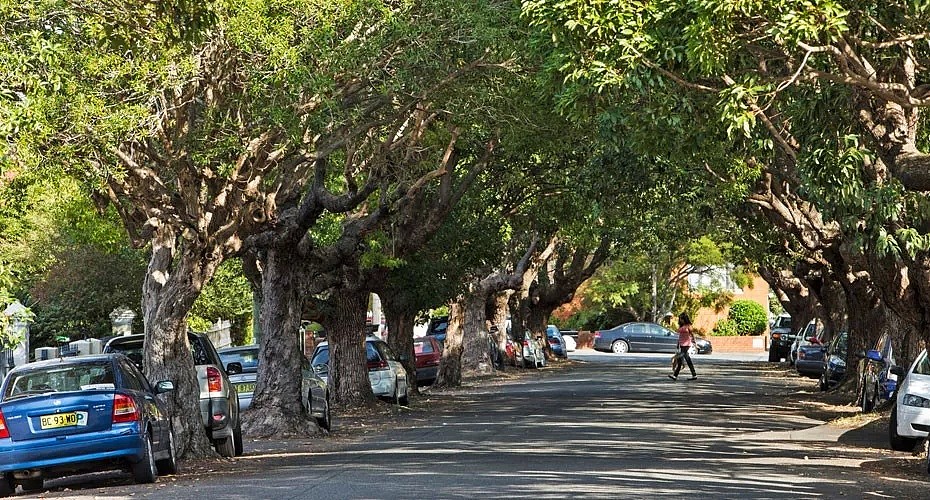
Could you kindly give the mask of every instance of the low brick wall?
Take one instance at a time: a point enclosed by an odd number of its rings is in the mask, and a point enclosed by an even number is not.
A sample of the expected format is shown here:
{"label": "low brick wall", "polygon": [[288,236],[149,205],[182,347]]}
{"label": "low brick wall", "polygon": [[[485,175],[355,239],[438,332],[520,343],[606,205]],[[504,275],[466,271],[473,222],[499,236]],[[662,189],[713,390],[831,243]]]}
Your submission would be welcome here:
{"label": "low brick wall", "polygon": [[714,352],[762,352],[766,350],[767,346],[766,344],[767,336],[708,336],[707,338],[712,344]]}

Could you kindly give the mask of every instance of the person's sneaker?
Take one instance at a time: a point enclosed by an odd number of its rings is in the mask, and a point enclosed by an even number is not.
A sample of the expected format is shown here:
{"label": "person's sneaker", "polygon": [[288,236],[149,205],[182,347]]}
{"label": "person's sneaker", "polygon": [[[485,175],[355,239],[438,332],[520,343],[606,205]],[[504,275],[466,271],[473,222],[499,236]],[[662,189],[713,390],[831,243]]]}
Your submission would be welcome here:
{"label": "person's sneaker", "polygon": [[695,375],[691,377],[687,380],[696,380],[697,378],[697,376]]}
{"label": "person's sneaker", "polygon": [[666,375],[672,380],[677,380],[677,376],[670,374]]}

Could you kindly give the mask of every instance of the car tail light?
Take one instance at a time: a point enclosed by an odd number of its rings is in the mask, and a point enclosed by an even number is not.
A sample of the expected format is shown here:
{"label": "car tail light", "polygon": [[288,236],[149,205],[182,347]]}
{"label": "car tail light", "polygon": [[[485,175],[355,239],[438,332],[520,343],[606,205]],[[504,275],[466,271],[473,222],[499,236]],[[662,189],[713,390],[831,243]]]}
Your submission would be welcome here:
{"label": "car tail light", "polygon": [[124,394],[115,393],[114,397],[113,406],[112,423],[123,423],[132,422],[140,420],[140,413],[135,403],[132,398]]}
{"label": "car tail light", "polygon": [[594,334],[594,339],[601,338],[602,334],[601,331],[595,331]]}
{"label": "car tail light", "polygon": [[10,437],[9,432],[6,426],[4,417],[3,416],[2,411],[0,411],[0,439],[4,438],[8,438]]}
{"label": "car tail light", "polygon": [[219,370],[215,367],[210,366],[206,368],[206,372],[208,381],[208,391],[212,393],[213,392],[222,392],[222,379]]}
{"label": "car tail light", "polygon": [[385,361],[372,361],[367,363],[367,366],[369,371],[373,370],[377,370],[384,369],[388,367],[388,363]]}
{"label": "car tail light", "polygon": [[779,339],[781,335],[778,333],[773,333],[771,337],[772,337],[773,340],[777,340]]}

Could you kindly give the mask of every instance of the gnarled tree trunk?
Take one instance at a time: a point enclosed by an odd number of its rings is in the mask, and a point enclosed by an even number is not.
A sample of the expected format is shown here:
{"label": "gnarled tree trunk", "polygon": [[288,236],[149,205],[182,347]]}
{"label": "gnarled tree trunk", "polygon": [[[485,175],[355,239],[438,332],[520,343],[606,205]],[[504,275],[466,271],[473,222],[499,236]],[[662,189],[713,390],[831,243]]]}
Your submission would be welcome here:
{"label": "gnarled tree trunk", "polygon": [[355,288],[341,287],[332,291],[321,322],[326,330],[330,354],[329,381],[334,405],[345,408],[354,408],[374,405],[376,401],[368,376],[365,340],[366,333],[365,326],[369,292]]}
{"label": "gnarled tree trunk", "polygon": [[404,310],[392,296],[386,294],[382,299],[386,320],[389,328],[387,342],[393,351],[401,357],[411,381],[410,386],[410,391],[415,394],[419,392],[415,382],[416,362],[413,341],[413,331],[415,314]]}
{"label": "gnarled tree trunk", "polygon": [[463,340],[462,326],[464,319],[464,311],[459,303],[455,302],[450,307],[449,319],[442,357],[434,387],[456,387],[461,385],[462,375]]}
{"label": "gnarled tree trunk", "polygon": [[144,344],[145,374],[150,381],[172,380],[175,385],[175,390],[164,395],[173,426],[178,454],[182,457],[203,457],[214,453],[206,435],[200,411],[200,390],[187,333],[186,316],[204,284],[214,272],[219,260],[197,255],[178,253],[176,237],[170,229],[162,228],[157,231],[152,243],[152,253],[143,285],[143,312],[145,340]]}
{"label": "gnarled tree trunk", "polygon": [[301,354],[298,335],[302,308],[299,260],[288,248],[273,247],[265,250],[262,268],[262,284],[261,329],[264,334],[260,337],[259,366],[254,397],[250,407],[244,414],[243,431],[249,435],[258,437],[277,436],[303,436],[318,433],[319,429],[302,404]]}
{"label": "gnarled tree trunk", "polygon": [[490,355],[486,310],[487,295],[479,286],[479,291],[467,293],[460,301],[464,312],[462,370],[465,375],[481,375],[491,373],[496,369]]}

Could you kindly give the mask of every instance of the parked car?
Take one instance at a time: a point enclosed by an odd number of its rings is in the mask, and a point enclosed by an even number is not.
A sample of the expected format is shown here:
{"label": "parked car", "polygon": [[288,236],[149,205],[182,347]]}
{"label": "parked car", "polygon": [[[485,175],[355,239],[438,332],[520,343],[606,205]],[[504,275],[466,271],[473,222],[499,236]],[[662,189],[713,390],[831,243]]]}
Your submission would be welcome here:
{"label": "parked car", "polygon": [[800,375],[806,376],[812,378],[820,378],[824,371],[826,348],[820,343],[799,346],[797,353],[797,359],[795,363],[795,368]]}
{"label": "parked car", "polygon": [[871,412],[879,404],[892,398],[897,385],[897,377],[891,370],[895,365],[894,353],[890,334],[886,332],[880,336],[873,348],[864,353],[865,367],[862,375],[863,379],[860,385],[862,392],[860,399],[863,412]]}
{"label": "parked car", "polygon": [[562,332],[562,336],[565,342],[567,352],[571,352],[575,351],[577,347],[577,343],[575,337],[565,334],[565,332]]}
{"label": "parked car", "polygon": [[[228,367],[231,363],[239,363],[242,368],[242,372],[229,375],[230,381],[234,384],[238,396],[240,412],[250,407],[253,398],[259,363],[259,346],[255,345],[223,348],[217,351],[224,367]],[[321,428],[329,430],[331,426],[330,396],[327,384],[316,372],[311,369],[309,360],[301,354],[301,403],[306,410],[317,422]]]}
{"label": "parked car", "polygon": [[[408,405],[409,378],[400,357],[396,355],[384,341],[374,335],[370,335],[365,338],[366,359],[370,384],[375,396],[389,398],[396,404],[401,405]],[[328,383],[330,354],[328,341],[324,341],[317,346],[311,359],[311,364],[314,371]]]}
{"label": "parked car", "polygon": [[518,341],[520,366],[524,368],[529,367],[539,368],[547,366],[541,337],[533,338],[528,330],[524,335],[522,341]]}
{"label": "parked car", "polygon": [[713,352],[713,348],[711,342],[705,338],[697,335],[694,335],[694,342],[689,352],[690,355],[701,354],[709,354]]}
{"label": "parked car", "polygon": [[770,331],[769,362],[777,362],[784,358],[788,359],[790,355],[790,349],[795,337],[792,333],[792,326],[791,315],[783,314],[777,317],[771,326]]}
{"label": "parked car", "polygon": [[821,376],[819,384],[821,390],[826,390],[834,386],[842,381],[846,374],[847,341],[848,337],[848,332],[841,332],[833,338],[829,344],[825,353],[825,361],[823,373]]}
{"label": "parked car", "polygon": [[794,334],[794,339],[788,357],[789,365],[793,365],[798,360],[798,349],[802,346],[813,344],[822,344],[822,337],[825,331],[822,324],[818,320],[814,319],[809,322],[805,327]]}
{"label": "parked car", "polygon": [[[231,363],[225,368],[210,339],[204,334],[193,332],[187,332],[200,390],[200,411],[203,424],[208,437],[219,454],[225,457],[240,456],[243,451],[239,404],[235,388],[230,380],[228,375],[241,373],[243,367],[237,363]],[[117,352],[125,354],[141,369],[144,335],[138,334],[111,338],[105,345],[103,351],[107,353]]]}
{"label": "parked car", "polygon": [[439,316],[441,317],[430,318],[427,329],[426,336],[433,336],[439,343],[442,346],[446,337],[449,320],[448,316]]}
{"label": "parked car", "polygon": [[554,355],[564,358],[567,358],[567,343],[560,331],[555,325],[548,325],[546,331],[546,335],[548,343]]}
{"label": "parked car", "polygon": [[425,385],[433,383],[438,375],[438,369],[442,353],[442,349],[437,339],[433,336],[427,336],[414,339],[414,347],[417,383]]}
{"label": "parked car", "polygon": [[636,351],[651,352],[676,352],[678,348],[678,333],[674,332],[655,323],[632,322],[619,325],[611,329],[594,332],[594,349],[600,351],[607,351],[615,353],[623,353]]}
{"label": "parked car", "polygon": [[908,370],[901,366],[897,366],[891,369],[902,381],[897,391],[889,422],[889,437],[891,449],[898,451],[912,451],[919,442],[927,437],[930,432],[930,360],[925,349],[917,357]]}
{"label": "parked car", "polygon": [[22,365],[12,370],[3,382],[0,404],[0,496],[12,496],[18,483],[26,493],[42,489],[44,480],[74,474],[116,469],[131,471],[136,482],[153,483],[159,474],[174,474],[177,470],[173,430],[165,407],[156,395],[173,390],[172,381],[162,381],[152,386],[128,358],[118,353],[62,358]]}

